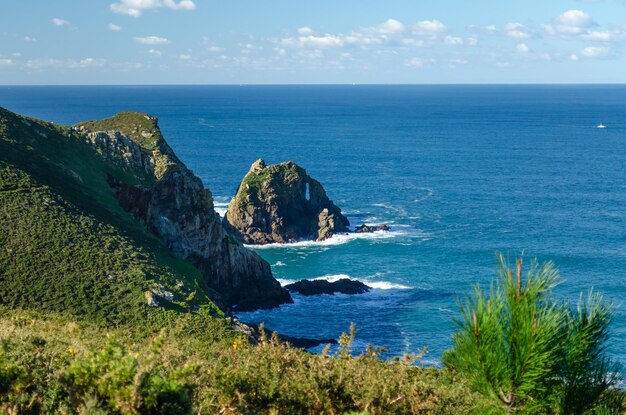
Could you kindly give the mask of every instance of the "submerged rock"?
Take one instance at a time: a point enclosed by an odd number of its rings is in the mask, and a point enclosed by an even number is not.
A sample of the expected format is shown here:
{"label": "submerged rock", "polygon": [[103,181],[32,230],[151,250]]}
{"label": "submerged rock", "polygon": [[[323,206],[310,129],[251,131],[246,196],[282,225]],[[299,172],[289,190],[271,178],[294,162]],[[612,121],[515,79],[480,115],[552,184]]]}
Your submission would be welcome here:
{"label": "submerged rock", "polygon": [[379,225],[369,225],[363,224],[361,225],[356,227],[354,231],[356,233],[369,233],[381,231],[388,231],[392,229],[387,225],[385,224]]}
{"label": "submerged rock", "polygon": [[76,126],[75,130],[85,142],[93,146],[103,159],[123,169],[129,177],[115,177],[110,175],[107,180],[121,207],[146,226],[149,231],[161,239],[173,253],[190,261],[202,273],[204,289],[214,301],[224,308],[232,307],[241,310],[273,307],[292,301],[288,292],[273,278],[269,264],[258,255],[239,244],[224,228],[218,215],[214,210],[212,194],[203,185],[200,179],[179,160],[162,136],[156,118],[140,113],[127,112],[118,114],[108,119],[83,123]]}
{"label": "submerged rock", "polygon": [[327,196],[325,190],[319,182],[309,176],[303,168],[291,161],[269,166],[262,160],[257,160],[241,182],[236,195],[231,202],[224,218],[224,224],[239,241],[248,244],[284,243],[302,240],[324,240],[330,238],[334,233],[347,231],[349,224],[348,220]]}
{"label": "submerged rock", "polygon": [[322,280],[302,280],[285,286],[289,291],[296,292],[305,296],[340,293],[351,295],[369,292],[370,287],[360,281],[343,278],[333,282]]}

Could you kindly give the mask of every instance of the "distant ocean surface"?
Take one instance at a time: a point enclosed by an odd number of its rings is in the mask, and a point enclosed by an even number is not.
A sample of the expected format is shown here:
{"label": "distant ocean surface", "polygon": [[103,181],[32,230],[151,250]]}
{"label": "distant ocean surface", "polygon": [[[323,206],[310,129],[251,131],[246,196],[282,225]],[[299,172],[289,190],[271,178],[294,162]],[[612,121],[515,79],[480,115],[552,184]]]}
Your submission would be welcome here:
{"label": "distant ocean surface", "polygon": [[513,259],[523,253],[527,265],[532,258],[554,261],[562,274],[562,284],[554,291],[557,296],[576,302],[579,291],[594,287],[616,304],[611,353],[626,364],[626,105],[626,86],[140,86],[106,87],[0,87],[0,105],[13,111],[63,124],[107,117],[122,110],[138,110],[158,116],[165,137],[178,155],[213,192],[218,210],[224,210],[251,163],[260,157],[270,164],[293,159],[324,185],[330,198],[344,210],[353,225],[382,222],[391,226],[393,232],[358,236],[338,236],[326,242],[264,247],[257,252],[271,263],[275,277],[284,282],[307,278],[356,278],[375,288],[368,294],[353,296],[294,297],[296,303],[273,310],[239,314],[242,320],[254,323],[264,321],[269,328],[291,336],[322,338],[336,337],[354,322],[357,328],[356,348],[369,344],[388,347],[388,356],[416,352],[428,345],[425,363],[436,363],[451,343],[458,302],[477,282],[486,288],[496,272],[496,251],[501,251]]}

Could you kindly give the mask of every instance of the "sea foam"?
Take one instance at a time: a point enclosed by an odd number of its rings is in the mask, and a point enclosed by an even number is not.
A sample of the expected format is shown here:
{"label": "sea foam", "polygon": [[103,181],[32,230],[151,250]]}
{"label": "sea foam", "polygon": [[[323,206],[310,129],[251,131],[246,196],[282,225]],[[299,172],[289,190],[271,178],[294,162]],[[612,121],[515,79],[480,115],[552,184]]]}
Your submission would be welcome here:
{"label": "sea foam", "polygon": [[[354,278],[347,274],[331,274],[312,278],[304,278],[310,280],[323,280],[328,281],[332,283],[338,281],[342,279],[347,279],[359,281],[374,289],[383,290],[403,290],[412,289],[413,287],[408,286],[396,283],[385,281],[370,281],[366,279]],[[298,280],[292,279],[278,279],[279,283],[283,286],[296,282]]]}
{"label": "sea foam", "polygon": [[328,239],[321,241],[302,241],[282,244],[280,243],[275,243],[263,245],[245,245],[247,248],[256,249],[297,248],[308,247],[320,247],[342,245],[359,239],[368,240],[381,240],[393,238],[406,235],[406,232],[402,231],[378,231],[370,233],[355,233],[337,234]]}

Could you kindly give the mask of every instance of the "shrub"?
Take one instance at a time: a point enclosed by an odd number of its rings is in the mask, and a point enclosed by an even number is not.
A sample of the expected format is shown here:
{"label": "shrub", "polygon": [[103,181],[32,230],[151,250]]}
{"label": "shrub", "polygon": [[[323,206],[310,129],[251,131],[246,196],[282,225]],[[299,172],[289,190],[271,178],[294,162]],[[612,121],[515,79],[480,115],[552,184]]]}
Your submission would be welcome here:
{"label": "shrub", "polygon": [[149,415],[164,414],[179,415],[191,413],[191,401],[187,390],[177,381],[159,373],[152,368],[149,361],[142,367],[138,360],[138,354],[127,352],[125,348],[113,340],[101,351],[92,353],[85,358],[78,358],[72,362],[63,375],[62,380],[65,384],[73,407],[81,407],[93,413],[104,410],[110,413],[129,414],[137,413]]}
{"label": "shrub", "polygon": [[523,282],[521,259],[516,262],[516,278],[502,255],[498,255],[500,268],[498,282],[492,283],[489,296],[477,286],[465,304],[460,304],[462,318],[457,322],[460,330],[453,337],[453,348],[444,354],[443,361],[447,367],[464,373],[469,379],[473,388],[488,398],[494,411],[498,413],[528,413],[581,414],[594,408],[611,386],[616,385],[619,369],[604,353],[612,316],[611,307],[603,302],[601,295],[592,293],[573,310],[553,298],[550,293],[558,281],[558,273],[550,261],[541,266],[534,260]]}

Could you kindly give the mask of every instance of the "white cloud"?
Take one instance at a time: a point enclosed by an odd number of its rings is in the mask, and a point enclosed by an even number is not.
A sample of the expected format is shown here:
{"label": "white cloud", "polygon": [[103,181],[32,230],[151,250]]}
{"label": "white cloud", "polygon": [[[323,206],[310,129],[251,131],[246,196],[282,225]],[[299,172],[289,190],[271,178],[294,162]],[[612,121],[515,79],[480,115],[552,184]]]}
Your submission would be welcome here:
{"label": "white cloud", "polygon": [[435,36],[445,31],[447,27],[443,23],[437,20],[425,20],[417,23],[413,26],[413,30],[415,34],[424,35]]}
{"label": "white cloud", "polygon": [[207,47],[207,51],[214,53],[218,53],[221,52],[225,50],[223,47],[215,46],[217,45],[211,45]]}
{"label": "white cloud", "polygon": [[136,37],[134,38],[137,43],[147,45],[160,45],[172,43],[166,38],[155,36],[147,36],[145,37]]}
{"label": "white cloud", "polygon": [[99,67],[104,66],[106,60],[102,59],[86,58],[81,60],[77,63],[76,67],[81,68],[95,67]]}
{"label": "white cloud", "polygon": [[313,35],[301,36],[294,38],[294,37],[282,39],[281,42],[284,46],[299,47],[339,47],[344,45],[344,40],[342,37],[329,34],[318,36]]}
{"label": "white cloud", "polygon": [[563,13],[553,20],[551,24],[545,26],[546,31],[550,34],[553,34],[569,36],[584,34],[589,28],[595,26],[596,24],[587,13],[576,9],[572,9]]}
{"label": "white cloud", "polygon": [[149,49],[147,52],[148,55],[155,57],[160,57],[162,54],[162,52],[156,49]]}
{"label": "white cloud", "polygon": [[503,61],[501,62],[496,62],[496,66],[500,68],[507,68],[511,66],[510,62]]}
{"label": "white cloud", "polygon": [[578,55],[574,54],[571,54],[569,57],[570,60],[574,61],[578,61],[579,59]]}
{"label": "white cloud", "polygon": [[4,59],[0,59],[0,67],[5,66],[9,66],[13,64],[13,61],[10,59],[2,58]]}
{"label": "white cloud", "polygon": [[29,60],[23,65],[28,69],[35,71],[43,71],[49,69],[67,69],[78,70],[96,67],[104,67],[107,61],[103,59],[88,57],[80,60],[66,59],[67,60],[52,59],[39,59]]}
{"label": "white cloud", "polygon": [[585,40],[594,41],[609,42],[613,39],[613,35],[611,32],[605,31],[591,31],[589,32],[581,35],[580,38]]}
{"label": "white cloud", "polygon": [[511,38],[519,40],[523,39],[530,38],[532,34],[531,30],[523,24],[514,22],[510,22],[505,25],[504,31],[506,35]]}
{"label": "white cloud", "polygon": [[116,24],[110,23],[108,25],[108,29],[112,31],[121,31],[122,29],[122,27]]}
{"label": "white cloud", "polygon": [[55,17],[51,19],[51,23],[56,26],[58,26],[60,27],[69,25],[69,22],[63,19],[62,19]]}
{"label": "white cloud", "polygon": [[145,10],[161,8],[167,8],[173,10],[195,10],[196,6],[192,0],[181,0],[177,2],[174,0],[121,0],[117,3],[112,3],[110,6],[111,11],[115,13],[122,14],[134,17],[140,17]]}
{"label": "white cloud", "polygon": [[399,21],[394,19],[389,19],[380,24],[373,26],[361,28],[346,34],[334,34],[330,33],[322,34],[315,34],[313,30],[307,26],[302,27],[297,30],[298,35],[277,40],[278,46],[297,48],[329,48],[352,47],[359,47],[364,48],[370,45],[394,44],[398,45],[403,43],[402,35],[406,30],[405,25]]}
{"label": "white cloud", "polygon": [[516,47],[517,52],[524,54],[528,53],[530,50],[530,48],[524,43],[518,43]]}
{"label": "white cloud", "polygon": [[466,39],[466,41],[467,45],[472,46],[474,46],[478,44],[478,39],[474,37],[470,37]]}
{"label": "white cloud", "polygon": [[35,42],[38,40],[34,37],[29,36],[25,36],[24,39],[24,41],[29,42]]}
{"label": "white cloud", "polygon": [[312,29],[309,27],[305,26],[298,29],[298,34],[306,36],[307,35],[311,35],[314,33]]}
{"label": "white cloud", "polygon": [[444,39],[444,44],[449,45],[463,45],[464,42],[462,38],[448,35]]}
{"label": "white cloud", "polygon": [[187,61],[192,59],[191,55],[187,54],[180,54],[178,58],[179,60],[183,61]]}
{"label": "white cloud", "polygon": [[385,35],[386,34],[396,34],[405,32],[405,27],[402,23],[397,20],[393,19],[388,19],[386,22],[382,23],[374,28],[374,32]]}
{"label": "white cloud", "polygon": [[588,58],[595,58],[604,56],[609,53],[609,48],[607,47],[589,46],[584,48],[580,51],[580,55],[581,55]]}
{"label": "white cloud", "polygon": [[409,67],[416,68],[421,68],[429,65],[435,63],[435,59],[425,59],[414,57],[407,61],[405,65]]}
{"label": "white cloud", "polygon": [[22,53],[20,52],[16,52],[11,55],[14,57],[21,57],[22,55]]}

